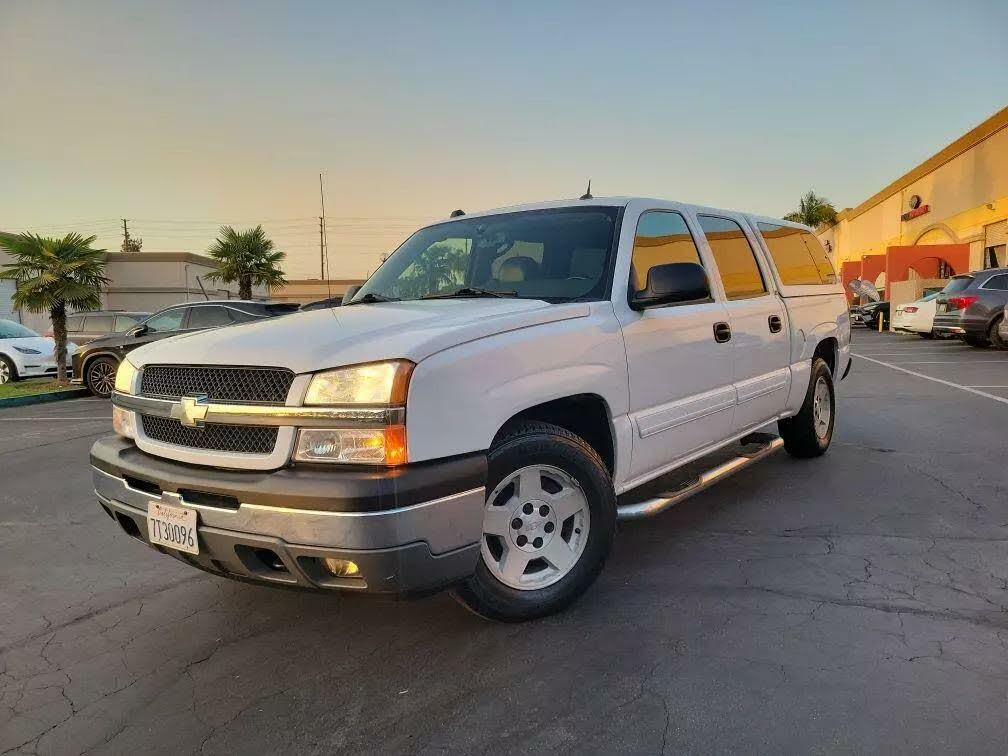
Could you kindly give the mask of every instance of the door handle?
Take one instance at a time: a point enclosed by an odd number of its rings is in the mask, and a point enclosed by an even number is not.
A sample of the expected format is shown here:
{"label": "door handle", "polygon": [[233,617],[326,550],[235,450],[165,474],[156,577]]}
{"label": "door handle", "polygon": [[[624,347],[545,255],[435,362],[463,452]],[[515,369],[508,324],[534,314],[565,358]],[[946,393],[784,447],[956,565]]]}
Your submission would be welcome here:
{"label": "door handle", "polygon": [[731,338],[731,330],[729,324],[725,322],[716,322],[713,327],[715,342],[722,343],[728,342]]}
{"label": "door handle", "polygon": [[782,329],[782,321],[779,315],[774,314],[774,315],[769,316],[768,321],[769,325],[769,329],[771,333],[779,333]]}

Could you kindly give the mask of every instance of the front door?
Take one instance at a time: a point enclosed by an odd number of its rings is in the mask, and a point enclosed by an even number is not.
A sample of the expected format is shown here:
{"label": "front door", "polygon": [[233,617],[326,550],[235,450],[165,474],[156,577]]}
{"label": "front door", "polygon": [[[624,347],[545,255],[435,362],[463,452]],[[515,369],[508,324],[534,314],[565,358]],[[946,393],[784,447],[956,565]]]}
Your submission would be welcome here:
{"label": "front door", "polygon": [[[629,311],[620,316],[628,360],[630,417],[634,433],[630,480],[638,479],[660,471],[696,451],[729,436],[736,393],[732,381],[733,344],[715,339],[715,325],[728,321],[724,302],[711,301],[702,303],[656,307],[639,312]],[[631,293],[644,287],[649,269],[655,265],[676,262],[693,262],[703,265],[696,243],[682,214],[669,210],[649,210],[640,215],[636,230],[629,285]]]}
{"label": "front door", "polygon": [[726,305],[734,349],[732,374],[737,396],[737,404],[733,423],[736,433],[777,418],[784,409],[790,384],[790,348],[787,315],[782,301],[769,284],[770,276],[762,270],[754,250],[754,242],[743,230],[742,221],[728,217],[700,214],[697,218],[717,267],[726,298]]}

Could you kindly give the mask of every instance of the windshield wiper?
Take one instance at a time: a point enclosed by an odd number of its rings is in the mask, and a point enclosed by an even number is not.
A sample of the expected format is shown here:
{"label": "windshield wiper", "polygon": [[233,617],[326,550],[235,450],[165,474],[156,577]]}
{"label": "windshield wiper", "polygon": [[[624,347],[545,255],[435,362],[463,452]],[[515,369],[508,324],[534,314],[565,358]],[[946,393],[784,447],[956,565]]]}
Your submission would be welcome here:
{"label": "windshield wiper", "polygon": [[367,304],[400,301],[399,298],[389,297],[371,292],[369,292],[359,299],[348,303],[348,305],[361,304]]}
{"label": "windshield wiper", "polygon": [[516,291],[496,291],[467,286],[450,293],[436,294],[430,294],[420,298],[425,299],[467,298],[479,298],[483,297],[500,298],[518,295]]}

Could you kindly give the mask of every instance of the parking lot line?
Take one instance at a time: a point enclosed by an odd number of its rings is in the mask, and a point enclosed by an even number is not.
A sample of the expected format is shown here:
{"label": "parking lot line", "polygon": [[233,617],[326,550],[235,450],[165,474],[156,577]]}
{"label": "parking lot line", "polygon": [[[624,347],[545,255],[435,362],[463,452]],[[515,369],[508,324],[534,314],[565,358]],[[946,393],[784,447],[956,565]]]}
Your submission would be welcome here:
{"label": "parking lot line", "polygon": [[958,361],[959,360],[953,361],[948,360],[942,361],[905,361],[898,364],[945,364],[968,365],[987,363],[995,363],[1008,364],[1008,359],[1004,359],[986,360],[982,359],[980,360]]}
{"label": "parking lot line", "polygon": [[1008,405],[1008,398],[1002,397],[982,391],[976,388],[960,384],[921,373],[863,355],[852,352],[852,355],[871,362],[905,373],[934,382],[952,387]]}
{"label": "parking lot line", "polygon": [[16,422],[17,421],[33,421],[56,420],[110,420],[110,416],[20,416],[18,417],[1,417],[0,421]]}

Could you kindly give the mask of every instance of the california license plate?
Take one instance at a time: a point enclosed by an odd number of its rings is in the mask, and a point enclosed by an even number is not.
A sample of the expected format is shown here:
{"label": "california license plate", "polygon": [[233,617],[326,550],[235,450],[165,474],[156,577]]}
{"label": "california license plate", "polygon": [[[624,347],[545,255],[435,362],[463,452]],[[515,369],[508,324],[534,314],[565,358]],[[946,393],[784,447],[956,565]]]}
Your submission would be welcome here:
{"label": "california license plate", "polygon": [[199,547],[196,526],[198,513],[193,509],[173,506],[156,501],[151,501],[148,506],[147,521],[149,542],[193,554],[199,554]]}

